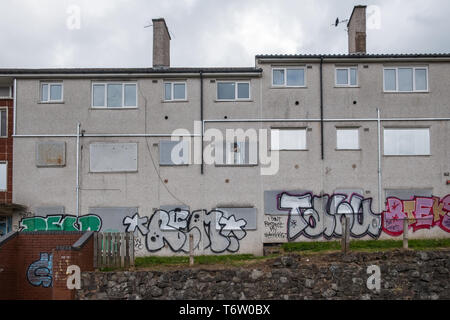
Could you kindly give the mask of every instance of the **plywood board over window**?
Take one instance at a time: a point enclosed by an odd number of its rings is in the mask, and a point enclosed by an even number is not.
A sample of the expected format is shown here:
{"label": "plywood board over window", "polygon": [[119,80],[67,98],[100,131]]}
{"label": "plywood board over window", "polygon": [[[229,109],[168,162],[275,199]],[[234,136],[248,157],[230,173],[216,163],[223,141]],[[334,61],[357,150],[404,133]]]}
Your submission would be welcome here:
{"label": "plywood board over window", "polygon": [[137,172],[137,143],[92,143],[90,146],[90,171],[95,173],[130,172]]}
{"label": "plywood board over window", "polygon": [[61,167],[65,166],[66,162],[66,157],[65,142],[49,141],[40,142],[36,143],[36,167]]}

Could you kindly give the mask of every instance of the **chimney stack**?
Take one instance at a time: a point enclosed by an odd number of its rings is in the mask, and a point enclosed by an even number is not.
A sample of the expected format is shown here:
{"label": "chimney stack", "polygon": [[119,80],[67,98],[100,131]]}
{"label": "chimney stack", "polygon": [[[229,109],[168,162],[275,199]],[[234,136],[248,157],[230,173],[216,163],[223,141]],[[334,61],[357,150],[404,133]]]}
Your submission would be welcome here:
{"label": "chimney stack", "polygon": [[170,42],[171,38],[164,18],[152,19],[153,25],[153,68],[170,68]]}
{"label": "chimney stack", "polygon": [[353,8],[351,16],[347,25],[348,31],[348,46],[349,54],[366,54],[366,5],[358,5]]}

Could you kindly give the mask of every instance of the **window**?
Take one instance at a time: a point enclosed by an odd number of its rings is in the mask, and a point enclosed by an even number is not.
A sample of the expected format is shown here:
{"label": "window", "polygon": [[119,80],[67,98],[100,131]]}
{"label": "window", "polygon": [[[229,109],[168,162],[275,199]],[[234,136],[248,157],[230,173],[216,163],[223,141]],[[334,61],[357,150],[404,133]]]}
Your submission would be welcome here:
{"label": "window", "polygon": [[0,109],[0,137],[7,137],[7,109]]}
{"label": "window", "polygon": [[66,143],[62,141],[42,141],[36,143],[36,167],[64,167],[66,163]]}
{"label": "window", "polygon": [[0,86],[0,98],[11,98],[12,96],[12,87],[8,86]]}
{"label": "window", "polygon": [[244,230],[256,230],[257,228],[256,218],[257,218],[257,208],[217,208],[215,209],[221,212],[216,212],[216,230],[221,230],[223,226],[223,231],[237,230],[241,230],[241,223],[235,223],[235,221],[244,220],[245,222]]}
{"label": "window", "polygon": [[137,108],[137,83],[114,83],[93,83],[92,88],[92,108]]}
{"label": "window", "polygon": [[188,141],[180,140],[182,141],[162,140],[159,143],[160,165],[188,165],[190,161],[190,155],[189,153],[190,145]]}
{"label": "window", "polygon": [[338,67],[340,68],[336,68],[336,86],[357,86],[357,68],[355,67],[348,67],[344,68],[342,67]]}
{"label": "window", "polygon": [[1,162],[0,165],[0,191],[7,191],[7,162]]}
{"label": "window", "polygon": [[41,83],[41,102],[62,102],[63,100],[63,84],[60,82],[56,82],[54,83]]}
{"label": "window", "polygon": [[339,128],[336,130],[337,136],[337,146],[336,148],[340,150],[355,150],[359,149],[359,130],[356,128]]}
{"label": "window", "polygon": [[186,83],[182,82],[168,82],[164,83],[164,85],[165,89],[164,98],[165,101],[184,100],[186,100]]}
{"label": "window", "polygon": [[[227,144],[225,150],[225,159],[224,163],[227,164],[237,165],[248,164],[248,157],[246,157],[246,152],[247,154],[248,146],[247,148],[248,143],[242,141],[240,142],[235,142]],[[227,153],[230,156],[226,157]]]}
{"label": "window", "polygon": [[430,155],[430,137],[429,128],[418,129],[414,128],[400,128],[396,129],[384,129],[384,155]]}
{"label": "window", "polygon": [[217,82],[217,100],[250,100],[250,82]]}
{"label": "window", "polygon": [[272,76],[272,85],[275,86],[298,87],[305,87],[305,67],[296,68],[274,68]]}
{"label": "window", "polygon": [[306,129],[271,129],[271,150],[306,150]]}
{"label": "window", "polygon": [[415,196],[416,197],[432,197],[432,189],[387,189],[386,188],[385,193],[386,198],[390,197],[394,197],[399,199],[402,200],[413,200]]}
{"label": "window", "polygon": [[396,67],[394,68],[384,68],[384,92],[428,92],[428,68],[424,67]]}
{"label": "window", "polygon": [[0,237],[1,237],[7,234],[12,231],[12,217],[10,216],[0,216]]}

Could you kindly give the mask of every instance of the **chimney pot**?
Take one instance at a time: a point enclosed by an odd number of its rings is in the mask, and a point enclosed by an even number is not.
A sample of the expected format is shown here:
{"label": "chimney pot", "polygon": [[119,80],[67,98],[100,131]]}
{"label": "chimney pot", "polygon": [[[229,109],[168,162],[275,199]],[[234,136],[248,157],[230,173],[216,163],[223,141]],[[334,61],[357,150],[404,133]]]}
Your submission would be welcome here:
{"label": "chimney pot", "polygon": [[366,54],[366,5],[358,5],[353,8],[351,16],[347,25],[348,31],[348,48],[349,54]]}
{"label": "chimney pot", "polygon": [[153,68],[170,68],[170,42],[171,38],[164,18],[159,18],[157,19],[152,19],[153,25]]}

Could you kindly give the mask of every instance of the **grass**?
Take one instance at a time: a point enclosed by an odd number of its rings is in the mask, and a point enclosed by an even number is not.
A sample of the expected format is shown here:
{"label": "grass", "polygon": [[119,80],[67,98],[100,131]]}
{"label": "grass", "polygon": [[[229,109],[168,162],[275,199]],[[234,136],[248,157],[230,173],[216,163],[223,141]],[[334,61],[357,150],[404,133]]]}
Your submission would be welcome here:
{"label": "grass", "polygon": [[[341,250],[341,246],[340,241],[329,241],[325,242],[306,242],[284,243],[281,248],[286,252],[304,251],[309,252],[313,252],[330,251]],[[350,250],[361,251],[367,251],[402,248],[403,244],[402,240],[351,240],[350,245]],[[450,247],[450,239],[414,239],[408,241],[408,248],[417,250],[443,248]]]}
{"label": "grass", "polygon": [[[195,265],[216,265],[239,266],[280,256],[282,254],[274,254],[267,256],[255,256],[251,254],[238,254],[234,255],[211,255],[195,256]],[[283,253],[295,252],[308,254],[309,253],[318,253],[334,252],[342,250],[340,241],[317,241],[313,242],[297,242],[285,243],[281,245]],[[171,266],[189,266],[189,256],[174,256],[168,257],[148,256],[146,257],[136,257],[135,262],[135,268],[145,268]],[[351,240],[349,248],[353,251],[379,251],[402,248],[402,240]],[[450,248],[450,238],[448,239],[418,239],[408,240],[409,248],[415,250]],[[99,270],[106,272],[120,270],[113,268],[103,268]]]}
{"label": "grass", "polygon": [[[236,255],[211,255],[195,256],[194,260],[196,265],[222,264],[229,265],[241,265],[246,262],[271,258],[268,256],[255,256],[251,254],[238,254]],[[189,264],[189,257],[187,256],[160,257],[154,256],[150,256],[148,257],[137,257],[135,260],[135,266],[138,268],[148,267],[160,265],[185,265]]]}

